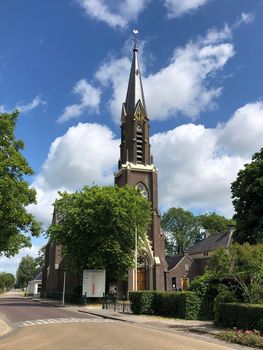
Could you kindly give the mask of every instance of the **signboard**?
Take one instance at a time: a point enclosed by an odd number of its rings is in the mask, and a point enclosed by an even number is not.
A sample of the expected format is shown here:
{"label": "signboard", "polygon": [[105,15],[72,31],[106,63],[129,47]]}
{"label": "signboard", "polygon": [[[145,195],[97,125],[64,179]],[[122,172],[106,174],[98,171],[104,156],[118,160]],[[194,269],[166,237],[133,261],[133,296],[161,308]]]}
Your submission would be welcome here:
{"label": "signboard", "polygon": [[86,297],[103,297],[103,293],[105,293],[105,284],[106,270],[84,270],[83,273],[83,278],[82,295],[86,295]]}

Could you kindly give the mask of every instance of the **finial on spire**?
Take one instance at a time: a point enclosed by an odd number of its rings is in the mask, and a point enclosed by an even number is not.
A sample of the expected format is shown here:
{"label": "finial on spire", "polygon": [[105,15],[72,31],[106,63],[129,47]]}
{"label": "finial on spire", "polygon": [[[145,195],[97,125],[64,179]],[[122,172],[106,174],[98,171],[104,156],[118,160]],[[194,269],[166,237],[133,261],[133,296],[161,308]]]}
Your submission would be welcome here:
{"label": "finial on spire", "polygon": [[136,29],[133,29],[133,35],[134,33],[133,39],[134,45],[133,50],[137,50],[136,51],[138,50],[137,45],[138,47],[138,40],[137,36],[139,33],[140,32]]}

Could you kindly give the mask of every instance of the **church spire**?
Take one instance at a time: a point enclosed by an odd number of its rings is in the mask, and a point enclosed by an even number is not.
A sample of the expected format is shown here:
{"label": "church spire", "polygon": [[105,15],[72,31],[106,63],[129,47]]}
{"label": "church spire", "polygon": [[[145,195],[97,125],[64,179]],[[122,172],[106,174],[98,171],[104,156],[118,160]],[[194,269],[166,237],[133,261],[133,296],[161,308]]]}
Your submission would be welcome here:
{"label": "church spire", "polygon": [[146,115],[146,108],[144,96],[142,83],[140,70],[138,58],[138,49],[136,44],[136,40],[135,39],[133,50],[133,58],[132,63],[129,80],[126,98],[125,105],[126,113],[129,117],[130,116],[134,115],[135,109],[136,106],[139,100],[141,100],[140,101]]}

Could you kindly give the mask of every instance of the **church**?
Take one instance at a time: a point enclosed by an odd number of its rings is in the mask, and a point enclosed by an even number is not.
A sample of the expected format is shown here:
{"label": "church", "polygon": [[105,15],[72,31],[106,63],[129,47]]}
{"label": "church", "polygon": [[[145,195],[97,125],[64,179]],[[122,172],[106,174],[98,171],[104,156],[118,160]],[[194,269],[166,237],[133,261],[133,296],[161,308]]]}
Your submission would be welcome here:
{"label": "church", "polygon": [[[145,239],[143,248],[138,254],[135,268],[128,271],[128,281],[120,281],[115,288],[122,293],[137,290],[182,290],[186,288],[191,280],[198,275],[202,274],[209,258],[215,249],[222,247],[226,248],[231,244],[232,234],[232,228],[226,233],[205,238],[201,241],[197,242],[183,256],[165,257],[165,238],[160,226],[161,215],[158,206],[158,172],[153,162],[153,157],[151,153],[150,136],[150,117],[147,112],[138,57],[138,48],[135,41],[133,49],[133,56],[125,102],[121,106],[121,133],[120,156],[118,164],[118,169],[114,175],[115,185],[120,186],[128,185],[136,187],[140,192],[142,196],[151,202],[152,210],[152,222]],[[81,294],[82,273],[71,273],[65,257],[61,253],[61,247],[53,242],[49,242],[46,247],[45,264],[43,270],[42,290],[40,294],[44,297],[60,297],[65,283],[65,288],[68,294]],[[58,219],[56,209],[54,209],[52,224],[56,224]],[[65,281],[65,271],[67,271],[67,277]]]}
{"label": "church", "polygon": [[[153,161],[153,157],[151,151],[149,130],[150,128],[144,95],[141,74],[138,57],[138,49],[135,41],[133,49],[133,56],[125,102],[123,103],[121,111],[121,134],[120,157],[118,164],[118,170],[114,175],[115,181],[115,185],[120,186],[128,185],[135,186],[140,191],[141,195],[151,202],[153,210],[152,215],[152,224],[148,230],[143,249],[138,255],[137,264],[137,273],[133,270],[128,271],[128,280],[120,284],[119,288],[129,291],[150,289],[157,290],[165,290],[164,272],[166,263],[165,258],[164,247],[165,241],[160,226],[160,213],[158,207],[158,173]],[[43,272],[42,291],[42,296],[55,296],[55,294],[61,292],[63,288],[63,277],[64,271],[68,270],[66,259],[61,254],[61,247],[53,242],[49,242],[46,249],[45,264]],[[81,274],[73,274],[67,271],[66,290],[74,293],[74,287],[78,286],[82,284],[82,278]],[[54,210],[52,224],[56,224],[57,220],[56,210]]]}

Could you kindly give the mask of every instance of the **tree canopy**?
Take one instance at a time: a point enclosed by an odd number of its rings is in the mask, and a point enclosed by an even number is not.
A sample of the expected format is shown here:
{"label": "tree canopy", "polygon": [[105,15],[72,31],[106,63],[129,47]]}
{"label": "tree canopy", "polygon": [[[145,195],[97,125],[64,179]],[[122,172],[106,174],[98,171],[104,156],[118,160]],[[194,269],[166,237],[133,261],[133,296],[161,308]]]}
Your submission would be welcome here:
{"label": "tree canopy", "polygon": [[228,249],[218,249],[211,258],[209,266],[211,271],[215,273],[218,278],[229,278],[234,280],[239,288],[241,290],[246,301],[253,302],[257,302],[259,298],[263,302],[263,292],[262,288],[263,278],[263,244],[253,245],[246,243],[242,245],[235,243]]}
{"label": "tree canopy", "polygon": [[201,228],[209,232],[210,235],[214,235],[219,233],[226,232],[227,228],[227,226],[231,224],[235,224],[235,221],[232,219],[228,219],[223,216],[217,214],[213,212],[214,213],[207,213],[203,215],[199,215],[198,218]]}
{"label": "tree canopy", "polygon": [[11,289],[14,285],[15,281],[15,278],[13,274],[4,272],[0,272],[0,292],[1,290],[3,291]]}
{"label": "tree canopy", "polygon": [[85,186],[82,190],[72,194],[66,193],[60,193],[61,198],[54,203],[57,218],[57,223],[50,226],[48,232],[51,239],[62,246],[63,253],[66,257],[68,262],[69,268],[76,271],[81,271],[84,269],[106,269],[108,279],[121,278],[126,275],[128,268],[132,267],[134,262],[135,238],[135,229],[137,229],[139,246],[145,238],[149,224],[151,223],[152,213],[149,202],[140,195],[139,191],[132,187],[110,187],[112,186],[100,187],[96,186],[90,187]]}
{"label": "tree canopy", "polygon": [[19,249],[23,247],[27,247],[31,246],[29,232],[36,237],[40,232],[40,224],[34,219],[33,215],[27,212],[26,208],[29,204],[36,203],[36,193],[34,189],[30,188],[29,183],[25,181],[24,176],[32,175],[33,171],[24,157],[21,152],[24,148],[24,142],[16,138],[14,132],[18,116],[18,111],[10,114],[4,113],[0,113],[0,255],[12,256],[18,253]]}
{"label": "tree canopy", "polygon": [[161,225],[166,234],[167,250],[169,254],[183,254],[185,250],[193,244],[196,239],[201,239],[200,227],[199,226],[195,216],[192,213],[181,208],[170,208],[167,212],[163,214],[161,221]]}
{"label": "tree canopy", "polygon": [[16,275],[16,282],[18,286],[22,288],[26,287],[29,281],[36,277],[37,273],[37,264],[35,260],[32,256],[26,255],[28,256],[22,257],[22,258],[17,270]]}
{"label": "tree canopy", "polygon": [[235,211],[234,219],[236,220],[236,229],[234,233],[234,240],[239,243],[247,242],[251,244],[263,243],[263,148],[258,152],[253,155],[251,163],[245,165],[244,169],[240,170],[235,181],[231,185],[233,204]]}
{"label": "tree canopy", "polygon": [[204,231],[208,231],[211,236],[219,233],[226,232],[228,224],[234,224],[234,220],[225,218],[226,217],[213,213],[209,213],[195,216],[189,211],[185,210],[182,208],[174,208],[174,207],[167,210],[162,216],[161,225],[166,235],[166,247],[168,255],[179,254],[183,254],[186,249],[193,245],[196,240],[202,239],[204,235]]}

